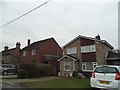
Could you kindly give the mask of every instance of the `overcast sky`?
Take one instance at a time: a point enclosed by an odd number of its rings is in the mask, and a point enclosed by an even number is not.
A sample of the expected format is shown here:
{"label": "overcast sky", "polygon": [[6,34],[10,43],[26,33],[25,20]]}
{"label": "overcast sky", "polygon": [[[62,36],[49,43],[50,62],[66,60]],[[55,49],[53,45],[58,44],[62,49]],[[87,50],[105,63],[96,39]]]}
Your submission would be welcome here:
{"label": "overcast sky", "polygon": [[[108,41],[113,47],[118,48],[118,0],[51,0],[50,2],[36,10],[21,18],[1,28],[0,29],[0,43],[1,43],[0,47],[0,51],[3,50],[4,46],[9,46],[9,48],[14,48],[16,42],[20,42],[21,44],[21,48],[25,47],[27,44],[27,39],[31,39],[31,43],[41,40],[49,38],[54,37],[56,41],[60,44],[61,47],[79,35],[87,36],[90,37],[94,37],[99,34],[101,37],[101,39]],[[5,24],[10,21],[20,16],[38,6],[47,1],[48,0],[2,0],[0,4],[0,26]]]}

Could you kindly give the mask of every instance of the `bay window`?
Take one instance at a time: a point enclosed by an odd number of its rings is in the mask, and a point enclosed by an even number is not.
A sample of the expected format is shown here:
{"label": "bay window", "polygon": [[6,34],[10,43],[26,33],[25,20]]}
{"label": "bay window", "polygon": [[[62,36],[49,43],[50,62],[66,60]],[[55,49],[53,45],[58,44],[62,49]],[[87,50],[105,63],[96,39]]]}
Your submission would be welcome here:
{"label": "bay window", "polygon": [[91,71],[97,66],[97,62],[82,62],[82,70],[85,71]]}

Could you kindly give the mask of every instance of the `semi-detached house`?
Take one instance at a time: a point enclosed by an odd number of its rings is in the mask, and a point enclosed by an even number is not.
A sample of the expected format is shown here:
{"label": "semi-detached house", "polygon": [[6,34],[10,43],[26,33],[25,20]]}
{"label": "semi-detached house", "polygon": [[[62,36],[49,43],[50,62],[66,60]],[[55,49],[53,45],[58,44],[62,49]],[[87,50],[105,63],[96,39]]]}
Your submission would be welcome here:
{"label": "semi-detached house", "polygon": [[109,44],[106,40],[101,40],[99,35],[94,38],[90,37],[87,37],[85,36],[80,35],[78,36],[69,42],[65,45],[63,47],[63,57],[58,60],[60,64],[60,70],[59,75],[64,76],[72,76],[74,72],[82,72],[84,75],[89,76],[93,70],[97,65],[102,65],[106,64],[106,60],[105,58],[108,51],[112,51],[113,50],[113,46]]}

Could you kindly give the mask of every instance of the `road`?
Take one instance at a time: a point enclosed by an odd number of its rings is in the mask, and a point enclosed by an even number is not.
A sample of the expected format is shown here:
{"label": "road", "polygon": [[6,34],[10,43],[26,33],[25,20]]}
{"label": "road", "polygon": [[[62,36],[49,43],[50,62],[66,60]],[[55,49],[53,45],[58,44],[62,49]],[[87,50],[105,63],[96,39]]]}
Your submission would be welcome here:
{"label": "road", "polygon": [[13,86],[7,83],[0,82],[0,88],[15,88]]}

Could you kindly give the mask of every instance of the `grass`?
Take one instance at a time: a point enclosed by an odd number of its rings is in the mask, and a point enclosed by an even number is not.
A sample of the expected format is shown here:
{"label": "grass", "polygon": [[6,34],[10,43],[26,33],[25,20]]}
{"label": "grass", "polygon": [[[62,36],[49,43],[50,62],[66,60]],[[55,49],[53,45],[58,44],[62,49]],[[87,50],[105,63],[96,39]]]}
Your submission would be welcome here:
{"label": "grass", "polygon": [[54,80],[41,81],[37,81],[27,82],[26,85],[31,88],[90,88],[90,86],[89,79],[87,78],[84,79],[80,78],[75,78],[71,77],[73,78],[62,78]]}

